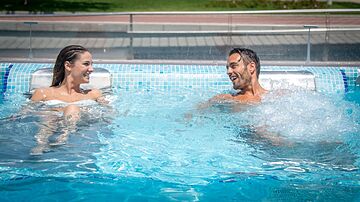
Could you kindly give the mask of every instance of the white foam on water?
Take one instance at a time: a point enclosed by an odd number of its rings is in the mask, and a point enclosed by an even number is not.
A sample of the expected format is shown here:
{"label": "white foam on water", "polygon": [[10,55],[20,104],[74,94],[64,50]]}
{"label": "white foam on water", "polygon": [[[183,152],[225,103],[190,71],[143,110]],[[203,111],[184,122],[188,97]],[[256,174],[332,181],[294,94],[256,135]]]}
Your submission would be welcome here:
{"label": "white foam on water", "polygon": [[[319,163],[324,163],[329,166],[333,156],[328,157],[326,147],[324,152],[313,158],[307,159],[309,151],[313,151],[312,142],[343,142],[347,135],[359,132],[359,122],[360,106],[350,102],[344,101],[342,97],[333,98],[314,92],[295,91],[278,94],[278,92],[269,93],[260,104],[252,106],[244,105],[237,103],[220,103],[203,110],[194,109],[194,105],[208,99],[212,94],[200,96],[191,92],[170,96],[159,93],[146,92],[122,95],[113,105],[117,109],[118,113],[109,127],[112,132],[111,136],[99,133],[100,142],[105,145],[94,155],[97,159],[96,164],[102,172],[121,177],[145,177],[167,182],[172,182],[182,184],[206,184],[223,177],[223,173],[253,173],[257,174],[264,172],[286,177],[288,173],[306,173]],[[276,146],[269,144],[265,148],[252,129],[264,127],[269,131],[293,142],[302,142],[306,143],[293,148],[289,147]],[[270,165],[270,169],[263,166],[268,162],[279,162],[279,157],[282,163],[278,165]],[[293,153],[287,154],[288,148],[295,149],[301,154],[294,157]],[[277,173],[272,167],[278,168],[286,173]],[[273,157],[274,148],[280,154]],[[191,116],[184,116],[190,112]],[[306,141],[311,142],[307,146]]]}
{"label": "white foam on water", "polygon": [[332,97],[323,95],[317,92],[309,91],[305,91],[279,92],[271,92],[265,97],[260,105],[246,112],[243,116],[248,117],[255,127],[261,127],[270,132],[293,141],[310,142],[315,142],[320,141],[331,142],[344,141],[345,136],[349,134],[355,134],[360,132],[360,107],[356,104],[343,100],[342,96],[336,95]]}

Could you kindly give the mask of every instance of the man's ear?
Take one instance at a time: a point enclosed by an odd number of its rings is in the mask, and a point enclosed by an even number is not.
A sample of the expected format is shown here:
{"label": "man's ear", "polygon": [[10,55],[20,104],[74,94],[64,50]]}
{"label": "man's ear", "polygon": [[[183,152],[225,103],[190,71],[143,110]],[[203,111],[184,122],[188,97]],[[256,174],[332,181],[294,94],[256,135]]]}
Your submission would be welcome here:
{"label": "man's ear", "polygon": [[254,74],[256,74],[256,64],[253,62],[251,62],[249,63],[247,68],[248,68],[251,75]]}
{"label": "man's ear", "polygon": [[69,61],[65,61],[64,65],[65,69],[65,70],[70,71],[71,71],[71,63]]}

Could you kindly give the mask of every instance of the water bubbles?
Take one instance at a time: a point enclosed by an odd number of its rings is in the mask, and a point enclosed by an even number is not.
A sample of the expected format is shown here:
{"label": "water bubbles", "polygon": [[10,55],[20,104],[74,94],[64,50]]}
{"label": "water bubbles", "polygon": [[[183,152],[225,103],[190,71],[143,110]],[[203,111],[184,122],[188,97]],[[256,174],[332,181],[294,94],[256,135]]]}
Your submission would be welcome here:
{"label": "water bubbles", "polygon": [[257,114],[249,117],[253,120],[249,120],[257,127],[265,127],[269,131],[277,134],[283,137],[293,141],[309,142],[326,141],[334,142],[343,140],[344,135],[348,133],[358,133],[360,129],[359,123],[356,122],[360,109],[359,107],[350,103],[337,98],[331,98],[312,91],[295,91],[280,95],[275,93],[271,93],[264,99],[262,104],[246,113],[251,114]]}
{"label": "water bubbles", "polygon": [[207,184],[216,179],[221,178],[222,173],[255,173],[286,178],[323,170],[327,171],[338,168],[356,167],[356,157],[352,153],[352,147],[343,146],[351,135],[359,132],[358,114],[360,110],[358,106],[339,97],[335,98],[325,96],[316,92],[299,90],[297,91],[277,91],[269,93],[263,100],[261,104],[244,106],[234,102],[216,103],[204,109],[198,109],[196,104],[206,102],[215,93],[204,93],[184,92],[177,95],[168,96],[164,93],[144,92],[123,95],[112,103],[119,115],[114,118],[111,129],[114,135],[99,139],[104,145],[96,155],[97,165],[103,172],[124,177],[143,177],[181,184]]}

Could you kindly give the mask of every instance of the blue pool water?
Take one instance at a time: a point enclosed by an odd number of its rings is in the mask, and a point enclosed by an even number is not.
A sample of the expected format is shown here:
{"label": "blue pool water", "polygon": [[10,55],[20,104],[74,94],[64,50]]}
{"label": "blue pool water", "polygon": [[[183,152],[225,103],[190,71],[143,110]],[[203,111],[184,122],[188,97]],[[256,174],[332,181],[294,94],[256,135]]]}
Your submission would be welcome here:
{"label": "blue pool water", "polygon": [[[124,86],[116,86],[112,93],[105,95],[110,102],[108,106],[95,105],[82,108],[83,115],[81,120],[75,127],[67,125],[56,112],[49,111],[47,106],[40,103],[33,104],[21,93],[5,93],[0,100],[0,201],[47,201],[51,200],[96,201],[105,199],[111,201],[271,201],[360,201],[360,138],[360,87],[349,87],[346,93],[331,93],[300,90],[286,92],[281,96],[276,92],[270,93],[265,97],[260,105],[244,106],[232,103],[215,103],[211,106],[202,109],[202,104],[207,102],[211,97],[225,91],[211,86],[199,88],[195,85],[191,87],[174,84],[177,89],[159,88],[128,88]],[[39,138],[47,142],[40,147],[43,155],[31,155],[32,151],[40,145],[35,141]],[[64,134],[69,134],[65,144],[57,144],[57,138]]]}

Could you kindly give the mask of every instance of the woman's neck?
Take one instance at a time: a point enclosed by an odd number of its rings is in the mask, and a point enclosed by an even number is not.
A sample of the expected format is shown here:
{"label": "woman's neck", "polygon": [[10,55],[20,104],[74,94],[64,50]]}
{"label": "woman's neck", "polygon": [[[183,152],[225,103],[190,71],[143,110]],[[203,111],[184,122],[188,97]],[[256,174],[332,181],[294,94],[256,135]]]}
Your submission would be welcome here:
{"label": "woman's neck", "polygon": [[69,94],[77,93],[81,93],[81,91],[80,84],[77,84],[72,81],[72,79],[65,79],[62,83],[62,85],[60,87]]}

